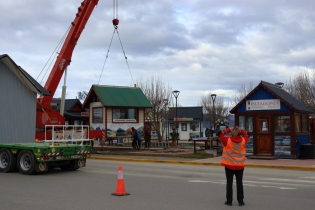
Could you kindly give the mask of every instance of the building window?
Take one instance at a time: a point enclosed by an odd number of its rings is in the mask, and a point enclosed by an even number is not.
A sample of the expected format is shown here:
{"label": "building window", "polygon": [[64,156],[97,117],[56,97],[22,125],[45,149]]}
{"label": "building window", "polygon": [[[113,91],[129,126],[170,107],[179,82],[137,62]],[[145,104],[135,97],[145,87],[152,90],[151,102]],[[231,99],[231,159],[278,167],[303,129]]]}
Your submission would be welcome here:
{"label": "building window", "polygon": [[93,123],[103,123],[103,112],[102,114],[103,108],[101,107],[95,107],[97,108],[92,108],[92,114],[93,112],[92,119]]}
{"label": "building window", "polygon": [[253,132],[253,117],[251,117],[239,116],[239,127],[248,131],[249,132]]}
{"label": "building window", "polygon": [[190,125],[190,131],[199,131],[199,123],[193,122],[191,122]]}
{"label": "building window", "polygon": [[136,115],[137,117],[137,109],[133,108],[116,108],[114,109],[113,110],[113,122],[136,122],[137,120]]}
{"label": "building window", "polygon": [[260,128],[259,132],[265,132],[269,131],[268,118],[260,118],[259,121],[259,127],[260,125],[259,130]]}
{"label": "building window", "polygon": [[74,120],[74,126],[75,124],[74,129],[76,130],[80,130],[81,128],[81,126],[78,126],[82,123],[81,122],[80,120]]}
{"label": "building window", "polygon": [[302,132],[308,132],[308,127],[307,120],[308,116],[306,115],[302,115]]}
{"label": "building window", "polygon": [[276,116],[275,119],[275,132],[289,132],[291,131],[290,126],[290,116]]}
{"label": "building window", "polygon": [[[174,127],[176,129],[177,128],[178,130],[178,123],[170,123],[170,129],[172,130]],[[176,124],[176,127],[175,126]]]}
{"label": "building window", "polygon": [[295,128],[296,132],[301,132],[301,122],[300,115],[295,115]]}
{"label": "building window", "polygon": [[181,123],[181,130],[183,131],[187,131],[187,123]]}

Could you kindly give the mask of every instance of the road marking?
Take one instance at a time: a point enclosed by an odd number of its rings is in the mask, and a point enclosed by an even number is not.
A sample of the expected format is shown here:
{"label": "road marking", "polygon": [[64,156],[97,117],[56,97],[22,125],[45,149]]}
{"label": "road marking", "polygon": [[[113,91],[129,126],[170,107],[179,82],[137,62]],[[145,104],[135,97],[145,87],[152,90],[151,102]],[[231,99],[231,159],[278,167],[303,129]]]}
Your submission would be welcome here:
{"label": "road marking", "polygon": [[292,188],[284,187],[280,187],[280,189],[298,189],[296,188]]}
{"label": "road marking", "polygon": [[[315,186],[313,185],[308,184],[308,185],[296,183],[295,184],[293,183],[278,183],[274,182],[258,181],[249,181],[245,180],[245,182],[243,179],[243,182],[248,183],[263,184],[267,184],[280,185],[284,185],[295,186],[299,187],[300,186],[306,187]],[[291,180],[291,182],[294,182],[294,180]]]}
{"label": "road marking", "polygon": [[289,182],[304,183],[308,183],[315,184],[315,181],[311,180],[301,180],[293,179],[295,180],[291,179],[287,179],[275,178],[262,178],[262,180],[276,181]]}
{"label": "road marking", "polygon": [[297,178],[306,179],[314,179],[315,181],[315,177],[299,177]]}
{"label": "road marking", "polygon": [[[197,183],[205,183],[222,184],[226,184],[226,182],[224,181],[214,181],[198,180],[188,180],[188,182]],[[284,190],[295,190],[298,188],[288,187],[271,186],[269,185],[263,185],[260,187],[267,187],[279,189]],[[255,187],[259,187],[258,185],[250,184],[245,184],[247,183],[243,184],[244,186]],[[249,181],[245,181],[248,182],[252,182],[256,183],[265,184],[269,182],[261,182]],[[270,182],[270,184],[276,184],[278,183],[274,183]],[[280,183],[282,184],[286,184],[288,183]],[[291,185],[293,184],[288,184],[290,185]]]}
{"label": "road marking", "polygon": [[198,180],[188,180],[188,182],[199,183],[210,183],[221,184],[225,184],[225,182],[216,181],[212,181]]}
{"label": "road marking", "polygon": [[245,186],[249,186],[256,187],[258,185],[248,184],[242,184]]}
{"label": "road marking", "polygon": [[268,188],[278,188],[275,186],[264,186],[264,185],[261,187]]}
{"label": "road marking", "polygon": [[188,182],[202,183],[206,183],[211,181],[196,180],[189,180]]}
{"label": "road marking", "polygon": [[261,187],[267,188],[271,188],[284,189],[296,189],[298,188],[293,188],[283,187],[269,186],[263,186]]}

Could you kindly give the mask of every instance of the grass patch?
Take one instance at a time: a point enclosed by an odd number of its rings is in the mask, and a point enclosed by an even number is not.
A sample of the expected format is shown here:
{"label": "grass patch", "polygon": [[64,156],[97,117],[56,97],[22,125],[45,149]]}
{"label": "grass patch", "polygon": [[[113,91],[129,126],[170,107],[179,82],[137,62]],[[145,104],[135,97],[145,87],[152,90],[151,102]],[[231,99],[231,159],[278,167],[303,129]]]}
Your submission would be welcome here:
{"label": "grass patch", "polygon": [[[145,156],[164,157],[169,157],[184,158],[197,159],[201,159],[212,158],[213,156],[214,155],[210,154],[204,152],[200,152],[188,154],[171,154],[173,155],[160,153],[150,154],[132,153],[131,149],[130,148],[122,147],[121,148],[119,147],[112,148],[108,147],[104,147],[104,150],[109,152],[104,154],[104,155],[131,156]],[[95,146],[92,150],[92,154],[97,154],[97,151],[101,151],[101,148],[97,147],[95,149]]]}

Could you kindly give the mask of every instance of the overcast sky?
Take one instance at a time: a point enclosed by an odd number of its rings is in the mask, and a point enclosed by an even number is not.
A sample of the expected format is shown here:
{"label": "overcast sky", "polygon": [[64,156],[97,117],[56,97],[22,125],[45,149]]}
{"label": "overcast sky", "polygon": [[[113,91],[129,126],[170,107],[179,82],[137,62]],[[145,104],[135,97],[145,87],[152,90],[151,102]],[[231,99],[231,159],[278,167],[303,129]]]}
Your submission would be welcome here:
{"label": "overcast sky", "polygon": [[[118,30],[130,68],[130,73],[116,33],[103,69],[103,66],[114,30],[112,23],[113,15],[113,0],[99,0],[83,32],[73,53],[67,76],[67,99],[75,98],[78,91],[89,91],[93,84],[124,86],[132,86],[138,79],[147,80],[153,76],[159,77],[174,90],[179,90],[178,103],[182,106],[197,106],[201,97],[212,92],[227,99],[234,96],[242,84],[252,83],[255,87],[262,80],[272,83],[285,82],[298,72],[307,69],[313,69],[315,65],[315,0],[195,0],[119,0],[118,13],[119,22]],[[7,54],[19,65],[36,79],[73,20],[82,0],[15,0],[1,2],[0,13],[0,54]],[[51,68],[45,76],[43,72],[38,80],[44,86]],[[62,79],[54,97],[61,97]]]}

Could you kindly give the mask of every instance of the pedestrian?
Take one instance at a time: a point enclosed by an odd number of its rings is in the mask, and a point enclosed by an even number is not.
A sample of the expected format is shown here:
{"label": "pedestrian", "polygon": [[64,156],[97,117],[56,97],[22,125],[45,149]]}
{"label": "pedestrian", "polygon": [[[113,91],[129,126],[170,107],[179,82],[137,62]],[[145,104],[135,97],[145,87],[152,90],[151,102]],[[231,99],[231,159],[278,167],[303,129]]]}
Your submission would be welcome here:
{"label": "pedestrian", "polygon": [[146,128],[144,137],[145,139],[145,148],[151,149],[150,148],[151,134],[150,133]]}
{"label": "pedestrian", "polygon": [[214,131],[211,126],[210,127],[209,131],[210,129],[210,137],[214,137],[213,136]]}
{"label": "pedestrian", "polygon": [[137,129],[136,131],[134,127],[130,128],[132,129],[132,136],[131,136],[133,139],[132,144],[133,150],[140,150],[140,146],[139,141],[140,141],[138,136]]}
{"label": "pedestrian", "polygon": [[205,131],[205,135],[208,139],[210,136],[210,129],[207,127]]}
{"label": "pedestrian", "polygon": [[[244,201],[243,180],[242,182],[245,163],[246,155],[245,157],[246,151],[246,144],[249,138],[249,136],[246,130],[241,129],[237,126],[231,129],[227,125],[225,129],[218,132],[219,138],[223,145],[223,150],[221,162],[221,165],[225,167],[226,181],[226,200],[225,205],[232,206],[233,194],[233,177],[235,174],[236,180],[237,196],[237,200],[240,207],[245,205]],[[231,136],[226,136],[224,135],[231,133]]]}
{"label": "pedestrian", "polygon": [[172,128],[173,132],[171,133],[172,141],[170,147],[171,149],[174,145],[177,150],[178,147],[177,143],[178,137],[178,133],[177,133],[175,128],[174,127]]}
{"label": "pedestrian", "polygon": [[220,125],[216,125],[216,127],[214,133],[216,133],[216,136],[219,137],[218,132],[222,131],[220,129]]}

